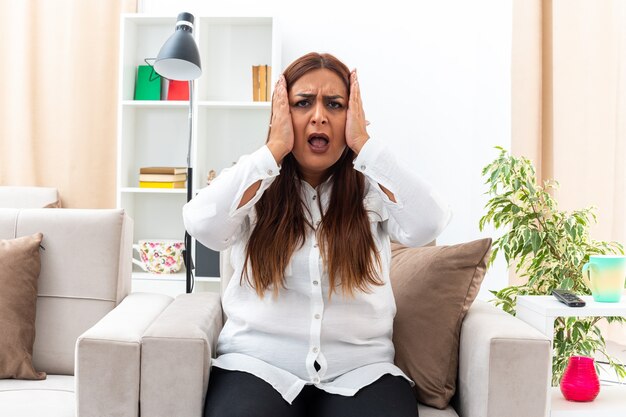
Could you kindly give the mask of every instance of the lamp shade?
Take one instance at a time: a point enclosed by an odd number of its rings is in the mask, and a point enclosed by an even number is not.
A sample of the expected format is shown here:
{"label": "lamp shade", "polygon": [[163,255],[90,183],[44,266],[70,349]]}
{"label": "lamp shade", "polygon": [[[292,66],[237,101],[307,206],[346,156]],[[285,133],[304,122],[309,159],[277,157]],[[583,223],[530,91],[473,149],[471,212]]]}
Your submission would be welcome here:
{"label": "lamp shade", "polygon": [[156,59],[154,65],[154,70],[163,77],[172,80],[187,81],[194,80],[200,77],[202,72],[200,57],[197,45],[193,37],[193,26],[194,18],[192,14],[188,13],[180,13],[178,16],[175,31],[162,46]]}

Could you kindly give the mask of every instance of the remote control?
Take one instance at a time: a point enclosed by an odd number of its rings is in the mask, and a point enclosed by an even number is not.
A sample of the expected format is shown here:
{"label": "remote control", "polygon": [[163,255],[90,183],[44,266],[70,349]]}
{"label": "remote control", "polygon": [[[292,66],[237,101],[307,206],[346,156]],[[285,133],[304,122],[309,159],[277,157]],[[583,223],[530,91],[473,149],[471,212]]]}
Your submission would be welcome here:
{"label": "remote control", "polygon": [[569,307],[584,307],[586,303],[584,300],[579,297],[574,293],[572,291],[559,289],[553,289],[552,293],[557,300],[563,303]]}

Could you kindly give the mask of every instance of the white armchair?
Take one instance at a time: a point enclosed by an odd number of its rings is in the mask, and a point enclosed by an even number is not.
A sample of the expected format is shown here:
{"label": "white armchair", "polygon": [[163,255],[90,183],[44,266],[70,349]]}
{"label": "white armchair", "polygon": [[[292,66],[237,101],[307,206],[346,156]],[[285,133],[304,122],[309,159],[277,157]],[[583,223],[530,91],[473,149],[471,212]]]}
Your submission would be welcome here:
{"label": "white armchair", "polygon": [[[549,340],[539,332],[520,320],[483,301],[476,300],[469,310],[462,324],[459,354],[457,392],[450,406],[441,410],[418,404],[419,417],[545,417],[548,409],[549,363],[551,359],[551,345]],[[143,338],[141,373],[141,415],[147,417],[168,417],[172,416],[201,417],[210,372],[210,358],[214,356],[218,336],[224,319],[219,294],[206,293],[180,295],[149,328]],[[233,273],[227,252],[222,252],[220,260],[223,291]]]}

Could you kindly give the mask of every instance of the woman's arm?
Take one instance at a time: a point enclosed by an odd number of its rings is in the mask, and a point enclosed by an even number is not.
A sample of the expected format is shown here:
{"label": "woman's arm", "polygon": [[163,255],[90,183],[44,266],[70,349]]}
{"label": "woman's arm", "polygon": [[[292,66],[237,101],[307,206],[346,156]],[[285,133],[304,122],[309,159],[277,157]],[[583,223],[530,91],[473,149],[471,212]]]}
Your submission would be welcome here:
{"label": "woman's arm", "polygon": [[276,85],[272,99],[272,115],[268,143],[260,149],[250,155],[242,157],[234,167],[226,169],[195,197],[183,207],[183,216],[185,227],[191,235],[206,246],[214,250],[221,250],[231,245],[241,232],[244,221],[249,212],[279,173],[279,165],[293,147],[293,129],[289,109],[285,77],[281,75]]}
{"label": "woman's arm", "polygon": [[379,184],[378,184],[381,189],[393,203],[395,203],[397,202],[393,193],[383,186]]}
{"label": "woman's arm", "polygon": [[242,198],[237,208],[239,209],[240,208],[245,205],[255,196],[259,189],[261,185],[261,180],[260,180],[250,186],[244,193]]}
{"label": "woman's arm", "polygon": [[[239,208],[247,204],[257,193],[261,185],[261,179],[253,184],[245,191],[241,200],[237,208]],[[268,142],[267,146],[275,160],[278,165],[288,152],[285,153],[279,146],[272,142]]]}
{"label": "woman's arm", "polygon": [[271,184],[279,173],[280,169],[273,154],[266,145],[250,155],[242,156],[235,166],[223,170],[218,177],[213,180],[210,185],[201,190],[196,196],[183,207],[183,218],[185,227],[188,232],[204,245],[214,250],[222,250],[231,245],[242,230],[243,222],[256,202],[260,199],[263,193]]}
{"label": "woman's arm", "polygon": [[445,228],[451,220],[452,212],[449,206],[441,197],[432,186],[397,160],[394,154],[388,150],[382,142],[376,139],[369,139],[364,144],[354,162],[355,169],[363,173],[381,197],[390,216],[386,224],[387,230],[393,240],[407,246],[417,246],[425,244],[435,239]]}

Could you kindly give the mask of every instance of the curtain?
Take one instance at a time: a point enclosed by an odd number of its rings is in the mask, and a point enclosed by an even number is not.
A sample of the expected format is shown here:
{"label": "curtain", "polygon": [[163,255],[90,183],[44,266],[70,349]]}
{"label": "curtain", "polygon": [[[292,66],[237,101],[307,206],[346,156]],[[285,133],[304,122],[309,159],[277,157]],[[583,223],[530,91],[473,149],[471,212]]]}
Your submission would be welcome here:
{"label": "curtain", "polygon": [[57,187],[64,207],[85,208],[110,208],[116,206],[116,142],[119,29],[121,12],[136,12],[136,0],[54,0],[0,0],[0,53],[4,60],[0,68],[0,184]]}
{"label": "curtain", "polygon": [[[541,185],[545,179],[557,179],[561,187],[553,193],[560,209],[569,211],[593,205],[597,207],[598,223],[589,229],[592,239],[625,242],[626,190],[624,165],[626,161],[626,0],[513,0],[512,91],[512,153],[516,156],[525,156],[532,160],[537,170],[538,181]],[[626,343],[626,331],[612,326],[607,337]],[[510,284],[521,283],[511,270]]]}

